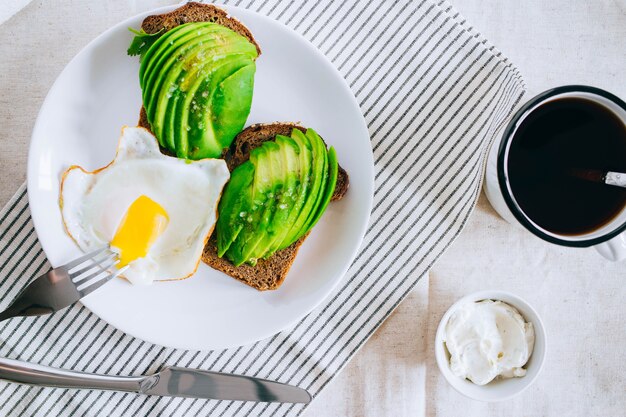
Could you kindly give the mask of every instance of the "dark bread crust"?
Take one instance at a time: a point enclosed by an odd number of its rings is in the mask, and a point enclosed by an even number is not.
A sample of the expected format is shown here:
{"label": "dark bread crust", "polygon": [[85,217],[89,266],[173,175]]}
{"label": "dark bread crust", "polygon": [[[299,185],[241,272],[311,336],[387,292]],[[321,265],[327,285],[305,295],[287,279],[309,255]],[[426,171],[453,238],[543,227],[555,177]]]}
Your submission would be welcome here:
{"label": "dark bread crust", "polygon": [[237,267],[225,258],[219,258],[217,255],[216,238],[215,233],[210,239],[204,250],[202,257],[202,261],[211,267],[224,273],[260,291],[271,290],[277,289],[283,282],[295,259],[299,250],[308,234],[304,236],[290,246],[282,250],[278,251],[267,260],[259,259],[254,267],[246,264]]}
{"label": "dark bread crust", "polygon": [[159,32],[163,30],[168,31],[179,25],[192,22],[211,22],[219,24],[228,28],[248,39],[256,48],[259,55],[261,54],[261,50],[258,44],[247,27],[238,20],[228,15],[226,11],[212,4],[203,4],[195,2],[190,2],[168,13],[157,15],[153,15],[146,17],[142,23],[141,27],[146,33],[151,34]]}
{"label": "dark bread crust", "polygon": [[[240,281],[261,291],[276,289],[282,284],[308,234],[285,249],[278,251],[267,260],[260,259],[254,267],[245,264],[236,268],[229,260],[217,256],[215,236],[212,236],[205,248],[202,258],[203,262],[215,269],[223,272]],[[277,134],[290,136],[292,129],[296,128],[304,132],[306,128],[293,123],[273,123],[269,124],[257,124],[250,126],[239,133],[228,150],[226,150],[223,156],[226,161],[230,171],[249,159],[251,151],[266,141],[273,140]],[[340,166],[336,187],[332,200],[341,199],[347,191],[349,184],[348,174]]]}

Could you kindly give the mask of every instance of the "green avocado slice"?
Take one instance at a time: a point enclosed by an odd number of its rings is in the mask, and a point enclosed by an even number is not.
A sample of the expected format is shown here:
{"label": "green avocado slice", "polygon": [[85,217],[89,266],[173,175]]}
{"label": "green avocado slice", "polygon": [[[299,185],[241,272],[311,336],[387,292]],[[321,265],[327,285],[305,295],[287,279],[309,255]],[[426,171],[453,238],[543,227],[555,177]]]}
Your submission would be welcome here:
{"label": "green avocado slice", "polygon": [[168,32],[159,39],[164,41],[154,55],[147,55],[142,62],[142,66],[146,65],[145,70],[142,71],[140,66],[140,83],[144,96],[144,106],[150,119],[154,116],[155,93],[160,92],[163,87],[163,83],[172,68],[176,68],[176,64],[181,64],[184,57],[196,51],[206,43],[215,38],[215,33],[221,31],[218,27],[200,29],[204,36],[197,36],[198,29],[191,26],[187,26],[185,31],[180,31],[170,36]]}
{"label": "green avocado slice", "polygon": [[315,215],[310,220],[302,234],[303,235],[312,229],[324,213],[329,203],[330,202],[336,186],[338,171],[338,164],[336,150],[332,147],[328,150],[328,177],[325,189]]}
{"label": "green avocado slice", "polygon": [[317,144],[316,148],[317,153],[314,157],[323,160],[321,174],[319,180],[319,187],[315,194],[317,196],[314,203],[300,232],[301,237],[311,229],[314,218],[315,219],[324,199],[324,193],[326,190],[329,178],[329,174],[328,151],[321,137],[312,129],[307,129],[306,136],[310,138],[311,142]]}
{"label": "green avocado slice", "polygon": [[249,162],[254,168],[254,175],[252,183],[249,187],[251,205],[248,211],[241,211],[237,214],[246,220],[242,229],[235,239],[224,253],[226,257],[234,263],[241,260],[241,263],[246,260],[243,254],[244,245],[254,234],[262,216],[265,203],[265,198],[267,191],[271,185],[271,173],[269,165],[265,163],[259,163],[259,160],[263,161],[266,157],[266,150],[263,146],[255,149],[251,152]]}
{"label": "green avocado slice", "polygon": [[[213,68],[212,72],[205,77],[197,77],[197,81],[187,92],[187,97],[183,105],[184,110],[181,116],[181,129],[182,137],[181,141],[186,143],[189,149],[189,157],[193,159],[199,159],[221,155],[223,148],[229,145],[236,134],[240,131],[247,116],[247,112],[237,120],[227,115],[222,114],[211,105],[213,95],[220,89],[219,84],[252,62],[247,55],[242,53],[230,55],[219,61],[219,66]],[[237,122],[236,126],[237,130],[229,139],[227,143],[220,143],[220,138],[223,133],[215,131],[215,120],[222,124],[227,124]],[[228,89],[229,96],[239,97],[247,97],[251,100],[251,95]],[[250,102],[248,105],[236,110],[240,112],[250,108]],[[248,91],[252,91],[251,87]]]}
{"label": "green avocado slice", "polygon": [[218,211],[219,215],[216,226],[218,256],[222,257],[240,233],[246,223],[246,216],[241,216],[241,213],[246,213],[250,208],[252,201],[252,184],[254,180],[255,169],[251,162],[247,161],[239,166],[232,172],[230,180],[224,191],[218,207]]}
{"label": "green avocado slice", "polygon": [[277,200],[275,212],[271,222],[268,227],[267,236],[257,249],[257,253],[265,259],[273,255],[276,251],[289,230],[289,220],[291,212],[294,208],[296,202],[300,191],[300,177],[301,171],[299,155],[301,150],[298,145],[292,138],[285,136],[277,135],[275,139],[276,144],[280,146],[280,165],[283,172],[283,186],[282,191],[276,196]]}
{"label": "green avocado slice", "polygon": [[[240,258],[233,261],[236,267],[245,262],[255,266],[258,258],[263,256],[265,248],[265,242],[269,232],[268,228],[271,223],[275,213],[277,205],[277,200],[276,195],[282,191],[284,180],[282,176],[283,172],[280,166],[280,146],[273,142],[266,142],[261,147],[266,149],[265,159],[259,158],[258,164],[258,169],[267,169],[269,176],[268,187],[264,197],[264,203],[259,220],[254,219],[251,223],[253,226],[252,233],[249,233],[245,242],[242,242],[243,246]],[[267,167],[261,167],[261,165],[266,165]]]}
{"label": "green avocado slice", "polygon": [[[220,149],[220,155],[222,149],[228,147],[234,138],[243,128],[250,111],[252,100],[252,94],[247,93],[253,91],[256,66],[253,60],[248,60],[248,64],[242,67],[226,78],[214,89],[209,104],[207,123],[211,125],[214,135]],[[206,156],[207,152],[198,152],[193,156],[201,158]]]}
{"label": "green avocado slice", "polygon": [[165,42],[171,42],[177,40],[194,29],[188,25],[180,25],[159,36],[141,58],[140,68],[139,72],[140,78],[140,85],[143,86],[146,74],[150,74],[153,67],[159,63],[163,53],[166,48],[162,47]]}
{"label": "green avocado slice", "polygon": [[310,186],[303,206],[297,218],[291,227],[285,242],[294,242],[304,234],[310,218],[317,208],[321,198],[321,194],[325,184],[327,164],[327,154],[325,146],[323,142],[319,136],[310,133],[311,129],[307,129],[306,134],[298,133],[294,130],[294,134],[302,137],[311,144],[312,154],[312,163],[310,180]]}
{"label": "green avocado slice", "polygon": [[218,25],[207,23],[197,23],[178,26],[182,30],[176,31],[172,30],[167,32],[160,38],[155,43],[145,55],[140,67],[140,83],[143,88],[152,89],[156,88],[155,83],[158,83],[162,75],[174,64],[180,62],[182,56],[188,51],[190,47],[198,45],[201,46],[210,39],[213,43],[226,29]]}
{"label": "green avocado slice", "polygon": [[300,130],[294,128],[291,133],[291,137],[297,144],[299,148],[299,158],[300,174],[298,191],[295,197],[294,204],[288,218],[285,223],[285,230],[281,240],[275,250],[282,250],[294,243],[300,236],[291,233],[291,229],[296,222],[302,211],[311,187],[312,162],[313,156],[310,142]]}
{"label": "green avocado slice", "polygon": [[[180,88],[180,84],[176,83],[183,81],[187,71],[185,69],[190,63],[195,58],[202,54],[206,54],[210,47],[205,44],[198,42],[191,41],[189,46],[184,53],[170,58],[171,63],[170,67],[166,69],[164,75],[158,78],[153,90],[147,85],[144,91],[144,96],[151,97],[151,102],[144,98],[144,103],[147,115],[154,133],[158,138],[162,133],[163,121],[167,107],[167,101],[172,95],[173,91]],[[170,150],[174,148],[173,139],[165,141],[171,146]],[[205,43],[211,43],[209,38],[213,35],[208,34],[205,39]],[[214,48],[219,48],[220,45],[215,45]],[[233,32],[234,35],[239,36]]]}

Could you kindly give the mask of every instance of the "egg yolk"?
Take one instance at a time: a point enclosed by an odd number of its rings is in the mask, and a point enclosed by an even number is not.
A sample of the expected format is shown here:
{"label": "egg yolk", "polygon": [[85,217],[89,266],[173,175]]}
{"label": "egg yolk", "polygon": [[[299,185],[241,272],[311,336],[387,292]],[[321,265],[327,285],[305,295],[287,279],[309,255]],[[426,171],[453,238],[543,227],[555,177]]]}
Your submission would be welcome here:
{"label": "egg yolk", "polygon": [[120,224],[110,245],[119,250],[120,260],[118,267],[123,267],[135,260],[146,256],[150,248],[168,225],[169,219],[168,215],[163,207],[145,195],[141,195],[130,206]]}

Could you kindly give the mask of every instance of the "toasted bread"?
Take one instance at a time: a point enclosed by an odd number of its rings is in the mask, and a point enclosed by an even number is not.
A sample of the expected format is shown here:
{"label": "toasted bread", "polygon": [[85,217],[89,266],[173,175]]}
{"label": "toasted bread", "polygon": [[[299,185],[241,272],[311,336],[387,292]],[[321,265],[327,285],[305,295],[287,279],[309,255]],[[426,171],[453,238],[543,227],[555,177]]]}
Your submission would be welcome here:
{"label": "toasted bread", "polygon": [[[259,259],[254,267],[246,264],[236,267],[228,260],[217,256],[215,232],[205,247],[202,260],[213,268],[223,272],[240,281],[261,291],[276,289],[282,284],[300,248],[307,236],[304,236],[290,246],[277,252],[267,260]],[[230,148],[225,152],[224,156],[230,171],[249,159],[250,153],[253,149],[259,146],[265,141],[272,140],[279,134],[289,136],[294,128],[305,131],[304,127],[291,123],[274,123],[270,124],[258,124],[250,126],[237,135]],[[349,178],[345,170],[339,166],[337,184],[332,199],[334,201],[342,198],[348,190]]]}
{"label": "toasted bread", "polygon": [[226,11],[214,5],[194,2],[190,2],[168,13],[157,15],[152,15],[145,18],[141,26],[144,32],[151,34],[157,33],[161,31],[168,31],[175,27],[186,23],[195,22],[211,22],[219,24],[228,28],[248,39],[256,48],[259,55],[261,55],[261,49],[249,30],[238,20],[228,15]]}

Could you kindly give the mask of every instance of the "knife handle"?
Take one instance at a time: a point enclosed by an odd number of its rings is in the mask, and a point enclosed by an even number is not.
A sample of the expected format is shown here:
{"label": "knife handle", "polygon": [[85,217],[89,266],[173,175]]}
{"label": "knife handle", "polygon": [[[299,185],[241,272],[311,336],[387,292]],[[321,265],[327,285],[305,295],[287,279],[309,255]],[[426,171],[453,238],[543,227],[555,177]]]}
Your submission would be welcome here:
{"label": "knife handle", "polygon": [[50,367],[42,365],[5,358],[0,358],[0,379],[13,382],[31,385],[65,388],[94,389],[134,392],[140,391],[141,385],[147,378],[143,376],[133,377],[100,375]]}

